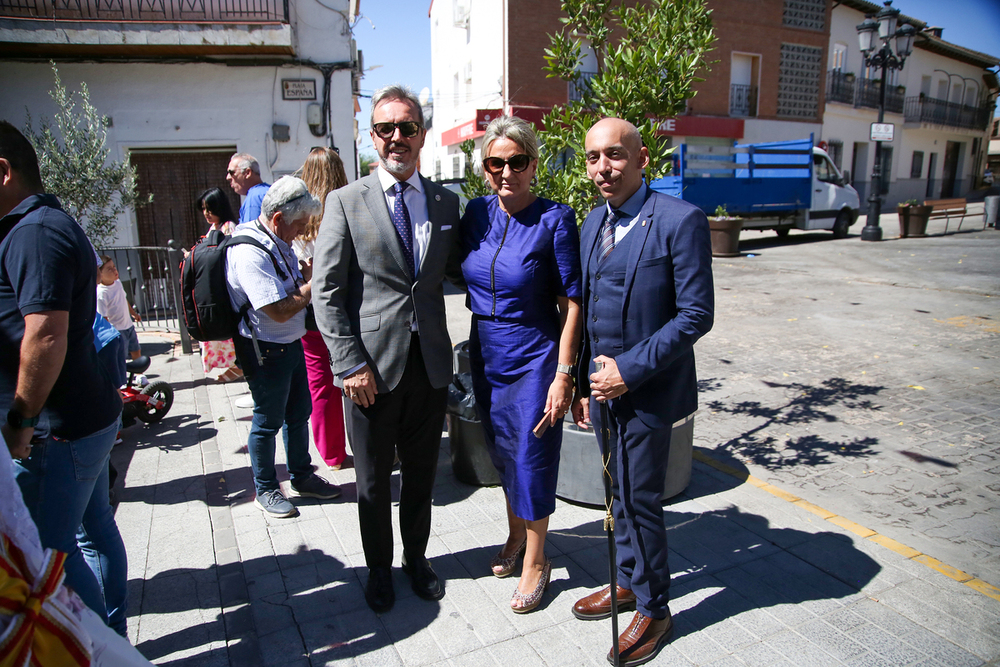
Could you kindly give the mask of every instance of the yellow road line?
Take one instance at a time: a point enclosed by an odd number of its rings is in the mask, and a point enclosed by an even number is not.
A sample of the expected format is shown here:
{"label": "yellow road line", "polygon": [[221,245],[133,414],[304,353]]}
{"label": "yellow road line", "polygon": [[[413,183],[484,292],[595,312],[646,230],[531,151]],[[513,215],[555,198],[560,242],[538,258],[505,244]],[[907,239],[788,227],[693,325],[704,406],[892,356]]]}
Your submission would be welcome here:
{"label": "yellow road line", "polygon": [[906,558],[922,564],[993,599],[1000,601],[1000,589],[973,576],[868,528],[816,505],[734,467],[717,460],[698,450],[693,450],[693,458],[702,463],[744,482],[748,483],[777,497],[812,513],[863,538],[880,545]]}

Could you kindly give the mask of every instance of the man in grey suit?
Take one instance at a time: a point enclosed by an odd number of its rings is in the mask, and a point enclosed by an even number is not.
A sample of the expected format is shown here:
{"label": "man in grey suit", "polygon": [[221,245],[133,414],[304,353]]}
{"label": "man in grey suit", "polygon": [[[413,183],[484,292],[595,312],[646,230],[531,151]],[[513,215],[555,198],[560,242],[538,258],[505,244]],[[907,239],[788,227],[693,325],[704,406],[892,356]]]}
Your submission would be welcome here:
{"label": "man in grey suit", "polygon": [[315,247],[313,288],[316,319],[330,352],[332,369],[345,394],[346,422],[356,470],[360,527],[369,576],[365,593],[367,604],[378,613],[390,610],[395,600],[390,569],[393,557],[390,480],[396,454],[400,463],[399,521],[403,547],[402,566],[420,598],[439,600],[445,592],[424,554],[430,530],[431,500],[446,403],[446,389],[452,374],[452,348],[447,330],[442,283],[445,277],[460,283],[458,196],[422,178],[415,168],[426,133],[421,106],[410,90],[396,85],[377,90],[372,100],[371,136],[381,162],[375,173],[329,194]]}

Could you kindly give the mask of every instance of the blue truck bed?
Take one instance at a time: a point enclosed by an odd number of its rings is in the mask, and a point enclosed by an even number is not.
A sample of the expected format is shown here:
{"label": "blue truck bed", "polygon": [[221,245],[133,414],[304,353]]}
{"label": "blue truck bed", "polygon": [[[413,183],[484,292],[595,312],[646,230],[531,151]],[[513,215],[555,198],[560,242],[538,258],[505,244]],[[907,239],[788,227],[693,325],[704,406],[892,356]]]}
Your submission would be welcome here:
{"label": "blue truck bed", "polygon": [[812,187],[812,156],[813,138],[800,140],[740,145],[730,147],[681,145],[675,153],[674,168],[669,176],[654,181],[649,185],[655,190],[679,197],[694,204],[710,215],[722,204],[729,214],[762,217],[792,213],[810,207]]}

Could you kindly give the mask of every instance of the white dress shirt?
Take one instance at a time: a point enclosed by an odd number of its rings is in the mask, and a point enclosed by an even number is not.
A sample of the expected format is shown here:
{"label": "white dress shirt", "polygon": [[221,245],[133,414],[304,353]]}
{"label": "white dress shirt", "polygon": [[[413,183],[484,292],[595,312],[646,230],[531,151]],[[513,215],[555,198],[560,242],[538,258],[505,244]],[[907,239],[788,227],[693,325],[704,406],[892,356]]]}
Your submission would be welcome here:
{"label": "white dress shirt", "polygon": [[[413,174],[405,181],[410,186],[403,191],[402,195],[410,218],[413,242],[414,265],[418,274],[414,276],[415,280],[419,274],[421,260],[426,252],[430,237],[432,224],[427,211],[426,196],[418,171],[414,170]],[[395,206],[395,194],[393,188],[397,181],[395,177],[383,169],[380,164],[376,171],[381,186],[384,193],[390,216]]]}

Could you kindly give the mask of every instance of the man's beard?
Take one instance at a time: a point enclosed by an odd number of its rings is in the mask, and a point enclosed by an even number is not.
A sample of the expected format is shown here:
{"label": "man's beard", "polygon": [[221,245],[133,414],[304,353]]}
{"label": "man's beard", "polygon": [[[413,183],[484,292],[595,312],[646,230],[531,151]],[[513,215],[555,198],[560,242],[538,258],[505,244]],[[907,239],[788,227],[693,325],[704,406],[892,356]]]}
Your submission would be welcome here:
{"label": "man's beard", "polygon": [[[416,163],[416,157],[410,161],[402,161],[393,159],[390,152],[391,146],[386,145],[385,150],[386,156],[380,156],[380,163],[383,169],[394,175],[403,175],[414,167]],[[411,151],[411,157],[413,156]]]}

